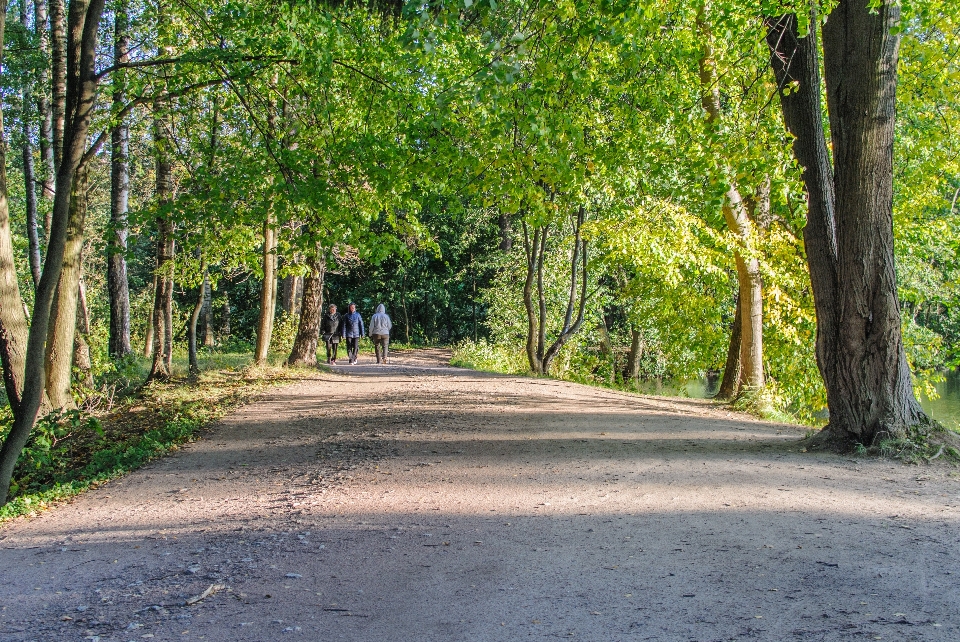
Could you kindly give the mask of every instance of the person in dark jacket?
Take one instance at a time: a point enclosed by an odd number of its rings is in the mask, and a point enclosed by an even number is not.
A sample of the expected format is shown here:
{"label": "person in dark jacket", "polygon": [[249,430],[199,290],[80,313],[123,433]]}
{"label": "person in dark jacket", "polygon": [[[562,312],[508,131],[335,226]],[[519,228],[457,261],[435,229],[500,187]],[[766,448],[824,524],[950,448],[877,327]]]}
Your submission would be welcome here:
{"label": "person in dark jacket", "polygon": [[320,332],[326,345],[327,364],[336,365],[336,361],[338,348],[341,337],[341,316],[337,311],[337,306],[332,304],[328,307],[328,312],[323,315],[321,322],[321,328]]}
{"label": "person in dark jacket", "polygon": [[359,341],[364,335],[364,324],[361,316],[356,310],[356,305],[352,303],[348,307],[349,312],[341,318],[341,336],[346,340],[349,360],[349,365],[356,365],[359,346]]}

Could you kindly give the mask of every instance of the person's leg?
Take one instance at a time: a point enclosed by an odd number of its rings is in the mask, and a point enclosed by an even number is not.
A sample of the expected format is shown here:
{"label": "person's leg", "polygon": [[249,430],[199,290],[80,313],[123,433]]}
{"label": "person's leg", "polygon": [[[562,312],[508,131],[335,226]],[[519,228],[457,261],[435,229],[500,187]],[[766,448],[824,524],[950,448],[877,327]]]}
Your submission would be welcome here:
{"label": "person's leg", "polygon": [[371,335],[374,345],[375,349],[375,353],[377,364],[382,363],[383,339],[382,335]]}
{"label": "person's leg", "polygon": [[383,359],[383,363],[387,364],[389,344],[390,338],[389,340],[389,335],[383,335],[382,343]]}
{"label": "person's leg", "polygon": [[356,363],[358,354],[358,349],[359,337],[353,337],[351,338],[347,338],[348,357],[351,364]]}
{"label": "person's leg", "polygon": [[331,354],[332,350],[331,347],[332,343],[329,339],[325,340],[326,358],[326,363],[329,364],[331,363]]}
{"label": "person's leg", "polygon": [[339,341],[334,341],[329,344],[331,346],[332,358],[332,364],[336,364]]}

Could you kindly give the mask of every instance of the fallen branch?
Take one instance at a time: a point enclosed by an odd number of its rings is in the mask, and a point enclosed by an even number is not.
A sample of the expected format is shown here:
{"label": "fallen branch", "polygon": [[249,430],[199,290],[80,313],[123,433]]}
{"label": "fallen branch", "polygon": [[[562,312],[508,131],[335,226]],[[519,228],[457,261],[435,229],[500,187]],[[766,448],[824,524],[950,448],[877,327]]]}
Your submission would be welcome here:
{"label": "fallen branch", "polygon": [[200,594],[187,599],[185,603],[186,606],[191,606],[198,603],[208,597],[225,588],[225,585],[221,584],[211,584],[207,589]]}

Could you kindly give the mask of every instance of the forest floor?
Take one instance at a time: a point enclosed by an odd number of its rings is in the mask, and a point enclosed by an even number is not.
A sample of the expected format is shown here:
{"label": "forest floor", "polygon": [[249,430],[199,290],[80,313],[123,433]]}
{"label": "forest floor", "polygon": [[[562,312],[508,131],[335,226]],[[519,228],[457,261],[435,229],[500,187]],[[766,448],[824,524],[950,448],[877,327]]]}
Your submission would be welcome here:
{"label": "forest floor", "polygon": [[31,519],[16,519],[0,528],[0,640],[195,640],[510,641],[523,639],[626,640],[960,640],[960,474],[948,464],[917,467],[886,460],[801,452],[802,428],[765,422],[719,408],[708,401],[640,396],[547,379],[502,376],[449,367],[443,350],[399,353],[388,367],[362,362],[280,388],[224,418],[201,441]]}

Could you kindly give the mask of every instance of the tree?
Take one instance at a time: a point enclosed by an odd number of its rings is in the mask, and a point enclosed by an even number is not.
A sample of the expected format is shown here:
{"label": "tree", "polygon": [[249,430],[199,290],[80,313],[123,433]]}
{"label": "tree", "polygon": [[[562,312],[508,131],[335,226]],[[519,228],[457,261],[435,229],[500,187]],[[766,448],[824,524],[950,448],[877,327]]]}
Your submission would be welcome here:
{"label": "tree", "polygon": [[914,429],[929,422],[913,394],[912,381],[903,346],[893,243],[893,158],[899,34],[895,28],[900,15],[899,6],[888,0],[873,9],[863,0],[841,0],[823,27],[824,67],[833,156],[832,168],[822,123],[817,40],[817,13],[811,13],[808,33],[800,38],[797,17],[792,14],[769,20],[768,37],[786,125],[795,137],[794,151],[802,170],[810,209],[804,234],[817,312],[817,360],[826,386],[830,420],[820,439],[826,443],[871,445],[885,438],[906,436]]}
{"label": "tree", "polygon": [[[43,397],[45,374],[45,347],[52,306],[63,263],[71,196],[74,177],[86,151],[85,144],[94,109],[98,79],[96,72],[96,54],[97,32],[104,5],[103,0],[70,0],[68,22],[67,75],[62,159],[58,168],[51,231],[40,282],[37,288],[25,359],[23,392],[18,413],[0,451],[0,503],[6,501],[15,464],[33,428]],[[5,185],[0,185],[4,199],[6,194]]]}

